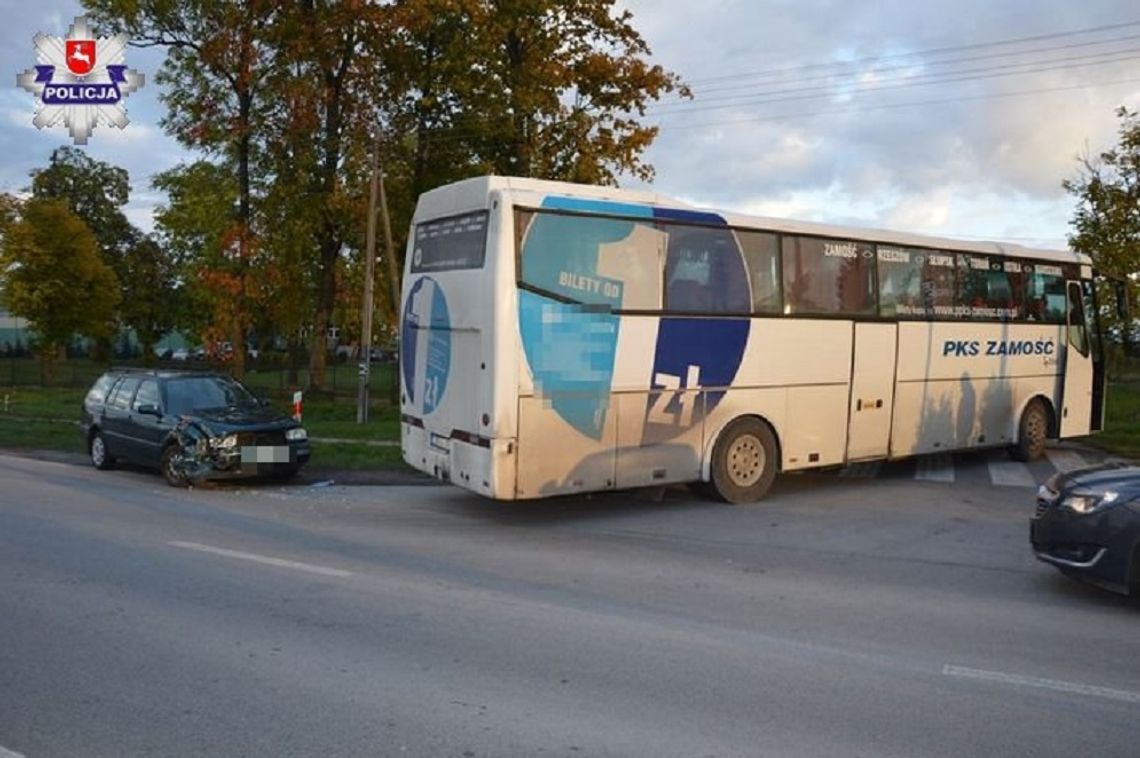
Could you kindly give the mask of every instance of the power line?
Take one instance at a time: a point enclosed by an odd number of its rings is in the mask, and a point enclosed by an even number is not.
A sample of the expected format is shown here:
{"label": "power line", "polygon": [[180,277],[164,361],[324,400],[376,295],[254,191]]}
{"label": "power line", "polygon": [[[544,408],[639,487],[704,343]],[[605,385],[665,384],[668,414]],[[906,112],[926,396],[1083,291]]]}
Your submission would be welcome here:
{"label": "power line", "polygon": [[[670,104],[652,109],[651,114],[655,116],[761,105],[811,99],[840,94],[863,95],[909,88],[939,85],[1055,71],[1125,62],[1135,59],[1140,51],[1140,48],[1041,62],[1032,62],[982,67],[960,71],[916,76],[902,81],[875,86],[859,87],[853,92],[837,92],[833,85],[777,90],[766,93],[757,93],[756,97],[762,98],[715,105],[706,105],[702,102]],[[733,101],[735,97],[713,98],[709,102],[720,103],[726,100]],[[1014,68],[1024,69],[1007,71]]]}
{"label": "power line", "polygon": [[668,125],[662,124],[658,125],[661,130],[675,130],[733,125],[744,125],[773,122],[829,115],[936,105],[1050,93],[1086,89],[1090,87],[1100,87],[1140,83],[1140,77],[1120,80],[1084,83],[1075,85],[1052,87],[970,96],[872,106],[856,106],[820,111],[811,111],[765,117],[738,119],[714,122],[704,122],[692,124]]}
{"label": "power line", "polygon": [[[887,73],[910,70],[919,65],[932,67],[954,65],[979,61],[1051,52],[1130,41],[1140,40],[1140,34],[1135,34],[1103,40],[1098,40],[1036,48],[1028,50],[1001,52],[936,61],[918,61],[907,64],[860,70],[853,66],[846,66],[849,70],[825,73],[802,77],[787,78],[771,83],[775,86],[830,79],[837,77],[857,74],[862,75]],[[757,86],[757,82],[722,86],[700,90],[700,94],[745,90]],[[1100,54],[1106,55],[1116,51],[1104,51]],[[1033,62],[1026,60],[1025,65]]]}
{"label": "power line", "polygon": [[1075,30],[961,45],[933,48],[905,53],[899,53],[882,56],[868,56],[847,61],[836,61],[775,68],[752,72],[742,72],[690,80],[690,84],[748,77],[773,76],[816,69],[902,58],[925,57],[946,53],[959,52],[1020,44],[1051,39],[1056,39],[1140,26],[1140,20]]}

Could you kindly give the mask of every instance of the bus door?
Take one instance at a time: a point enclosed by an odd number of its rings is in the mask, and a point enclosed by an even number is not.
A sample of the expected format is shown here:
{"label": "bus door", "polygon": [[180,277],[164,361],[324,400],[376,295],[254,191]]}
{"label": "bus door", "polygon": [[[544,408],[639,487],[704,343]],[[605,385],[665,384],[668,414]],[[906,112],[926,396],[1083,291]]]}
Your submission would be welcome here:
{"label": "bus door", "polygon": [[1092,416],[1093,394],[1093,367],[1091,331],[1089,327],[1090,314],[1086,311],[1082,284],[1078,281],[1068,281],[1066,285],[1067,299],[1067,315],[1066,344],[1060,432],[1062,438],[1089,434]]}
{"label": "bus door", "polygon": [[847,447],[847,461],[887,457],[889,450],[893,400],[897,355],[897,323],[855,323]]}

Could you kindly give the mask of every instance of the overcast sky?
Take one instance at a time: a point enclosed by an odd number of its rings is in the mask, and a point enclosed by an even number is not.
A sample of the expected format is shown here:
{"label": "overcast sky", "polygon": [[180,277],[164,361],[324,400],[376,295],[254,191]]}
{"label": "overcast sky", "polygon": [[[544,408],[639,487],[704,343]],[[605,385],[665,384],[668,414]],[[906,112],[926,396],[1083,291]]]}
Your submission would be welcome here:
{"label": "overcast sky", "polygon": [[[1140,9],[1133,0],[954,1],[934,0],[701,0],[624,0],[657,62],[685,78],[696,95],[690,104],[671,99],[649,111],[662,132],[646,157],[656,168],[655,189],[693,203],[732,211],[1054,247],[1062,246],[1074,203],[1060,188],[1061,180],[1077,172],[1077,156],[1115,143],[1117,105],[1140,108]],[[33,97],[15,86],[15,76],[36,63],[31,39],[37,31],[61,36],[82,8],[70,0],[0,1],[5,23],[0,30],[0,70],[7,71],[10,85],[0,91],[0,192],[26,188],[30,169],[44,164],[53,147],[71,143],[65,130],[38,132],[32,124]],[[153,77],[163,59],[161,51],[131,49],[126,62],[146,75],[146,87],[126,99],[131,124],[124,130],[97,128],[86,148],[94,157],[128,168],[132,181],[131,220],[149,230],[152,210],[162,198],[150,189],[150,177],[187,156],[159,127],[162,109]]]}

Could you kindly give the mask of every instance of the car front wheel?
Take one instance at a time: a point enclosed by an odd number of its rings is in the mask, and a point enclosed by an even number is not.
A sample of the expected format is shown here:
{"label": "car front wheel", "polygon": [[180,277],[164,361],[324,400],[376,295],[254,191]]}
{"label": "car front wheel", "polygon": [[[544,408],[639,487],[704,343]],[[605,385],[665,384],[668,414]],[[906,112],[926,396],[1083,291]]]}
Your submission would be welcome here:
{"label": "car front wheel", "polygon": [[181,467],[181,450],[178,444],[170,444],[163,451],[161,458],[161,471],[169,486],[182,488],[187,487],[189,483]]}
{"label": "car front wheel", "polygon": [[89,443],[89,453],[91,461],[95,468],[102,470],[108,470],[114,468],[115,460],[110,454],[107,447],[105,439],[101,433],[97,431],[92,436]]}

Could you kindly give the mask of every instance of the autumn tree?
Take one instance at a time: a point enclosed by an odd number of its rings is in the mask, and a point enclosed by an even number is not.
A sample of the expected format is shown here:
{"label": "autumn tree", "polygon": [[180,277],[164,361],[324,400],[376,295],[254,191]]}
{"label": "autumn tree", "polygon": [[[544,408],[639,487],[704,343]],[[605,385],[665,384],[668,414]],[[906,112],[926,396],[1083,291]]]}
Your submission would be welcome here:
{"label": "autumn tree", "polygon": [[391,74],[393,99],[403,110],[394,117],[412,125],[415,134],[414,193],[430,188],[421,182],[435,172],[431,153],[453,154],[460,144],[473,159],[461,162],[460,169],[612,185],[622,173],[650,180],[654,170],[641,159],[658,130],[642,123],[648,103],[673,92],[687,97],[688,90],[678,77],[648,62],[650,47],[633,25],[632,12],[617,9],[614,0],[404,0],[395,4],[404,23],[392,41],[391,59],[400,63]]}
{"label": "autumn tree", "polygon": [[119,284],[111,267],[104,262],[95,235],[63,200],[34,198],[23,204],[18,219],[8,226],[0,246],[0,270],[5,271],[5,301],[11,312],[28,320],[39,336],[41,355],[50,377],[54,359],[77,333],[93,338],[108,338],[114,329],[114,311],[120,300]]}
{"label": "autumn tree", "polygon": [[[1070,225],[1073,231],[1069,236],[1069,243],[1073,250],[1090,255],[1098,270],[1129,281],[1129,297],[1134,303],[1137,280],[1140,275],[1140,114],[1122,107],[1116,111],[1120,121],[1117,145],[1094,156],[1087,155],[1082,158],[1079,176],[1063,182],[1064,188],[1076,198],[1077,204]],[[1134,342],[1134,324],[1118,323],[1126,351]],[[1118,321],[1111,314],[1105,314],[1112,321]]]}
{"label": "autumn tree", "polygon": [[310,211],[302,214],[310,223],[306,237],[312,247],[310,278],[313,289],[311,317],[310,385],[323,389],[327,356],[327,335],[338,291],[337,273],[348,247],[359,248],[362,236],[367,164],[366,150],[377,127],[379,73],[386,67],[380,52],[392,18],[388,8],[361,0],[294,0],[281,3],[272,37],[279,65],[266,84],[276,95],[266,151],[273,161],[267,168],[277,186],[270,192],[278,207],[287,198],[283,188],[303,198]]}
{"label": "autumn tree", "polygon": [[137,47],[166,47],[168,56],[156,78],[168,109],[162,123],[166,130],[188,147],[199,148],[234,169],[238,188],[238,204],[227,235],[234,252],[230,275],[218,280],[217,303],[226,302],[229,310],[225,318],[233,348],[235,375],[244,375],[245,341],[254,306],[244,298],[250,262],[256,248],[252,220],[253,182],[252,169],[264,99],[261,85],[272,68],[274,51],[264,40],[277,15],[277,3],[270,0],[84,0],[98,26],[116,32],[125,32]]}
{"label": "autumn tree", "polygon": [[250,304],[257,302],[256,277],[246,275],[253,250],[240,250],[233,239],[239,194],[236,176],[226,167],[206,160],[178,166],[156,175],[152,181],[154,187],[166,193],[168,201],[157,208],[155,214],[157,237],[169,253],[184,285],[183,296],[179,303],[184,324],[211,342],[223,341],[236,331],[247,329],[254,318]]}

